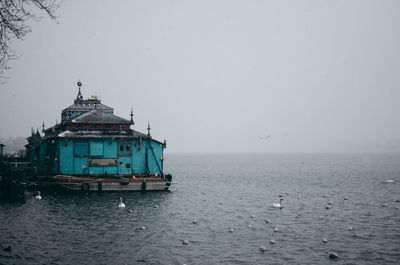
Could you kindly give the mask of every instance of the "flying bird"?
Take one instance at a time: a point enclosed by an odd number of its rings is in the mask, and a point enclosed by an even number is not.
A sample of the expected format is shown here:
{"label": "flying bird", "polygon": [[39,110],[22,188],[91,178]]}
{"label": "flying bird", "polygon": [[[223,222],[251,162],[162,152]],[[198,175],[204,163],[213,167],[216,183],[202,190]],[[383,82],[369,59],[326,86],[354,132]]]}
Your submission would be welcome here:
{"label": "flying bird", "polygon": [[262,136],[261,135],[260,140],[264,140],[264,141],[268,140],[271,136],[272,135],[266,135],[268,136],[263,137],[265,136]]}

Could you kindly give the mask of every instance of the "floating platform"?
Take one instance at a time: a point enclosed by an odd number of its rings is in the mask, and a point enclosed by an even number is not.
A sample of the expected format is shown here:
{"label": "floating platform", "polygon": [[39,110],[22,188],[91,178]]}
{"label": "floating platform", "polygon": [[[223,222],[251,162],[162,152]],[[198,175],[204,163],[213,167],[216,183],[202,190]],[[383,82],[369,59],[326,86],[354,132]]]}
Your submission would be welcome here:
{"label": "floating platform", "polygon": [[64,175],[58,175],[53,177],[46,177],[36,182],[37,188],[52,189],[62,189],[68,191],[96,192],[117,191],[167,191],[171,185],[172,175],[167,175],[164,177],[149,177],[127,178],[101,178],[79,177]]}

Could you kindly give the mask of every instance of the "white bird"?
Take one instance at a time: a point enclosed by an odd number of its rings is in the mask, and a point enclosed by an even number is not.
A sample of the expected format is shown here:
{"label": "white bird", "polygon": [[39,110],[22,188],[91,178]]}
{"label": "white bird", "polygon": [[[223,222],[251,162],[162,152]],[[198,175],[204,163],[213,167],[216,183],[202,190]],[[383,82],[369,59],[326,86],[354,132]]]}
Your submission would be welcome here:
{"label": "white bird", "polygon": [[119,209],[120,208],[125,208],[126,207],[124,203],[122,201],[122,197],[120,197]]}
{"label": "white bird", "polygon": [[283,207],[282,203],[283,199],[283,197],[282,196],[278,196],[280,197],[280,203],[273,203],[273,207],[275,208],[279,208],[282,209]]}
{"label": "white bird", "polygon": [[186,245],[190,243],[189,242],[188,240],[182,240],[182,244]]}
{"label": "white bird", "polygon": [[275,240],[274,239],[270,239],[270,244],[275,244]]}
{"label": "white bird", "polygon": [[232,233],[234,232],[234,229],[233,228],[229,228],[229,232]]}
{"label": "white bird", "polygon": [[394,183],[394,179],[389,179],[384,182],[388,183]]}
{"label": "white bird", "polygon": [[260,250],[261,252],[265,252],[266,251],[266,247],[264,246],[260,246]]}
{"label": "white bird", "polygon": [[38,191],[38,193],[36,197],[35,198],[39,200],[41,200],[42,199],[40,191]]}

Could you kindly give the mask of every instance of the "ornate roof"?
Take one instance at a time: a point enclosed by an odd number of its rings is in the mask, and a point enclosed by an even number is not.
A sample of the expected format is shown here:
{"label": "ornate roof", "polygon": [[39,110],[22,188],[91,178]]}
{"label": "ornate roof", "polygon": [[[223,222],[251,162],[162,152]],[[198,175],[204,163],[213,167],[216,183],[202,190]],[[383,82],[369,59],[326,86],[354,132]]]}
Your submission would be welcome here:
{"label": "ornate roof", "polygon": [[113,108],[112,108],[101,103],[100,104],[100,100],[96,99],[88,99],[86,100],[81,100],[77,101],[72,105],[71,105],[62,111],[62,112],[69,111],[86,111],[95,109],[97,110],[108,111],[113,112]]}
{"label": "ornate roof", "polygon": [[78,93],[73,105],[71,105],[62,111],[62,113],[69,112],[82,112],[89,111],[95,109],[109,112],[113,112],[113,108],[112,108],[101,103],[100,99],[97,98],[97,96],[91,96],[93,97],[85,100],[84,100],[81,92],[81,88],[82,84],[79,80],[77,84],[79,88],[79,89]]}
{"label": "ornate roof", "polygon": [[83,130],[77,131],[72,131],[66,130],[54,135],[51,135],[51,137],[66,138],[139,138],[146,139],[150,138],[147,135],[134,130],[124,131],[111,131],[113,132],[105,131],[95,131],[97,130],[87,131]]}
{"label": "ornate roof", "polygon": [[112,114],[109,114],[101,110],[95,109],[88,112],[86,112],[72,119],[71,120],[72,123],[76,123],[97,124],[126,124],[130,125],[132,122],[123,118],[117,116]]}

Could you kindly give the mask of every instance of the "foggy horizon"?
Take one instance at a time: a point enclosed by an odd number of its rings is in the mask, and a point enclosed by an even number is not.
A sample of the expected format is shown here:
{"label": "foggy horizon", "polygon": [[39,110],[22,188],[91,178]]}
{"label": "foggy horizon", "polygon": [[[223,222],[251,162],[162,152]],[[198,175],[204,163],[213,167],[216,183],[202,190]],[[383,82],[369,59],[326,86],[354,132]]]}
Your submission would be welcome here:
{"label": "foggy horizon", "polygon": [[0,138],[29,137],[32,128],[41,130],[42,121],[47,129],[61,120],[61,110],[72,104],[78,92],[77,81],[81,80],[84,99],[96,94],[104,104],[113,108],[115,115],[128,119],[132,107],[135,124],[131,128],[144,133],[149,120],[153,138],[167,141],[166,153],[312,153],[345,152],[400,152],[400,21],[398,1],[309,1],[305,2],[291,1],[186,1],[124,2],[88,1],[80,3],[65,0],[57,11],[57,23],[45,17],[31,25],[32,31],[22,41],[14,40],[12,45],[18,56],[16,60],[10,61],[7,81],[1,85],[0,113]]}

